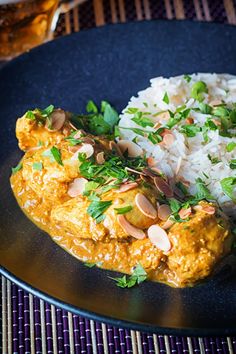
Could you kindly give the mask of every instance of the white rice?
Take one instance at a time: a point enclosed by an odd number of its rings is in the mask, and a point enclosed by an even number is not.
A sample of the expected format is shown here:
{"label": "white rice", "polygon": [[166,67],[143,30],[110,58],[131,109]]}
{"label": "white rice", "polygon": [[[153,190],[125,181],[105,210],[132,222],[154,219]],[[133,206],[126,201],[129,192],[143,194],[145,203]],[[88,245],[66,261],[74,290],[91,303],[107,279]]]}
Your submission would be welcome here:
{"label": "white rice", "polygon": [[[227,177],[236,177],[236,171],[229,167],[229,160],[236,158],[236,149],[231,152],[226,152],[226,145],[230,142],[236,142],[236,138],[221,137],[218,130],[210,130],[208,134],[209,138],[209,143],[204,143],[202,132],[197,133],[196,137],[189,137],[179,132],[179,126],[175,125],[172,129],[175,140],[172,146],[168,148],[158,144],[154,145],[145,137],[139,136],[130,130],[120,129],[122,139],[132,140],[135,138],[138,145],[146,151],[147,156],[152,156],[155,160],[156,166],[163,171],[166,175],[171,177],[175,176],[175,172],[179,167],[178,177],[182,177],[186,180],[190,182],[190,192],[195,194],[195,180],[199,177],[203,179],[208,186],[211,193],[217,200],[227,214],[236,216],[236,207],[230,198],[223,193],[220,183],[220,180]],[[133,115],[126,112],[128,108],[137,108],[143,112],[151,112],[147,115],[154,123],[159,122],[164,126],[167,121],[158,116],[152,117],[156,112],[170,110],[175,113],[176,108],[184,104],[189,108],[197,107],[198,103],[190,96],[191,86],[198,81],[204,81],[207,85],[208,89],[208,93],[204,93],[204,103],[210,104],[212,101],[219,100],[229,104],[236,102],[236,76],[225,74],[213,74],[199,73],[191,75],[191,80],[189,84],[183,76],[174,77],[168,78],[158,77],[151,80],[151,86],[144,90],[139,92],[137,97],[132,97],[128,105],[121,114],[120,127],[136,128],[155,131],[154,128],[147,127],[143,128],[132,121]],[[189,115],[194,119],[194,123],[203,125],[208,115],[193,111]],[[214,164],[208,159],[208,154],[221,160],[221,162]],[[166,92],[169,98],[169,105],[162,100]]]}

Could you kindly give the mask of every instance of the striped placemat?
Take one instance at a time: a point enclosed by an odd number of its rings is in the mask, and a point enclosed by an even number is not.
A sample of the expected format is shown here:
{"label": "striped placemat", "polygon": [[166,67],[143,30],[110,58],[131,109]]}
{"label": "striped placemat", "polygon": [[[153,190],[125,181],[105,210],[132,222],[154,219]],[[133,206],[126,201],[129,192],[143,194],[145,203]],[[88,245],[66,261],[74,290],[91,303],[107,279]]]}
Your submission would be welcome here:
{"label": "striped placemat", "polygon": [[160,353],[187,353],[191,354],[196,353],[227,353],[231,354],[236,353],[236,337],[223,337],[205,338],[166,336],[155,334],[149,334],[114,327],[78,316],[58,308],[28,293],[6,279],[2,277],[2,283],[1,287],[2,297],[2,354],[44,354],[48,353],[74,354],[85,353],[92,354],[135,353],[133,354]]}
{"label": "striped placemat", "polygon": [[[57,353],[66,354],[93,353],[97,354],[130,353],[138,354],[155,353],[174,353],[178,354],[187,353],[209,353],[236,354],[236,337],[225,337],[203,338],[166,336],[155,334],[148,334],[114,327],[78,316],[55,307],[26,292],[2,276],[1,281],[1,295],[0,310],[2,322],[0,337],[0,353],[7,354],[38,354]],[[236,25],[236,0],[92,0],[87,0],[67,13],[60,16],[55,35],[55,37],[110,23],[114,23],[140,20],[161,19],[185,19],[228,23]]]}
{"label": "striped placemat", "polygon": [[58,36],[97,26],[101,26],[109,23],[128,22],[128,21],[158,19],[186,19],[204,21],[211,21],[227,23],[236,25],[236,0],[92,0],[87,0],[69,12],[61,16],[56,29],[56,36]]}

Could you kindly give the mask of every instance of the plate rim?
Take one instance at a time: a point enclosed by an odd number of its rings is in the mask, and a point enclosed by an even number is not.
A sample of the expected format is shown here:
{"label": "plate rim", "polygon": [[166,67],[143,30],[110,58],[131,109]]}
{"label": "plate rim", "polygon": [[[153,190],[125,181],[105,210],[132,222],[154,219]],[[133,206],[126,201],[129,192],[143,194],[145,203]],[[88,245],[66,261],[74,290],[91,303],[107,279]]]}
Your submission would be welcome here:
{"label": "plate rim", "polygon": [[[27,283],[9,271],[4,267],[0,265],[0,274],[8,280],[14,283],[31,294],[38,297],[43,300],[60,308],[86,318],[112,325],[118,327],[149,333],[153,333],[166,335],[187,336],[209,336],[236,335],[236,323],[234,328],[230,327],[222,329],[223,328],[181,328],[161,327],[154,325],[150,325],[132,321],[123,320],[87,310],[77,307],[44,292]],[[76,32],[59,37],[51,41],[42,44],[22,54],[3,64],[3,65],[0,69],[0,75],[11,67],[11,65],[16,65],[18,61],[25,60],[32,52],[36,53],[41,50],[41,46],[46,47],[51,45],[56,42],[61,41],[68,40],[68,38],[77,36],[84,32],[93,31],[105,31],[115,27],[121,27],[133,25],[139,26],[145,23],[152,23],[159,22],[168,24],[169,23],[186,23],[191,26],[199,26],[203,25],[206,26],[227,28],[231,30],[233,28],[236,32],[236,26],[228,23],[222,23],[202,21],[195,21],[183,19],[174,19],[172,20],[162,19],[144,20],[140,21],[132,21],[124,23],[109,24],[99,27],[95,27]]]}

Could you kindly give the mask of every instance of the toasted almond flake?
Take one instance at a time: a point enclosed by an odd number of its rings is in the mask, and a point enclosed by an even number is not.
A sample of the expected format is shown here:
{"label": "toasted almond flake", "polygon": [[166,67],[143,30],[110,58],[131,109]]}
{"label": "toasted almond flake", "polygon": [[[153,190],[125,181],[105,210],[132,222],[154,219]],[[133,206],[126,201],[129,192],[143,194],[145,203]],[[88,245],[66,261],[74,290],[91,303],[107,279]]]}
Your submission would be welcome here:
{"label": "toasted almond flake", "polygon": [[170,119],[170,115],[169,111],[165,111],[163,112],[159,114],[158,114],[157,118],[158,116],[158,119],[163,120],[169,120]]}
{"label": "toasted almond flake", "polygon": [[172,133],[170,129],[164,128],[166,129],[162,130],[164,131],[159,134],[163,137],[168,134],[171,134],[172,136]]}
{"label": "toasted almond flake", "polygon": [[146,176],[146,174],[140,171],[138,171],[134,169],[127,167],[125,167],[126,170],[140,175]]}
{"label": "toasted almond flake", "polygon": [[157,217],[157,211],[152,204],[147,198],[146,196],[140,193],[137,193],[135,197],[135,201],[136,205],[141,212],[146,216],[152,219],[156,219]]}
{"label": "toasted almond flake", "polygon": [[202,211],[203,211],[208,214],[213,215],[215,214],[216,210],[214,206],[209,205],[206,205],[202,206]]}
{"label": "toasted almond flake", "polygon": [[222,104],[222,101],[218,99],[217,99],[210,101],[209,105],[214,106],[216,106]]}
{"label": "toasted almond flake", "polygon": [[171,244],[168,236],[165,230],[158,225],[153,225],[151,226],[150,226],[147,232],[148,234],[148,236],[152,244],[154,244],[156,247],[165,252],[168,252],[171,248]]}
{"label": "toasted almond flake", "polygon": [[180,213],[178,213],[181,219],[185,219],[189,217],[190,216],[192,212],[191,207],[190,207],[186,209],[182,208],[179,212]]}
{"label": "toasted almond flake", "polygon": [[175,140],[174,136],[171,134],[165,134],[163,138],[163,144],[167,147],[168,147],[172,146]]}
{"label": "toasted almond flake", "polygon": [[143,150],[135,143],[131,141],[125,140],[119,140],[117,143],[117,144],[123,154],[127,149],[128,151],[128,156],[131,157],[137,157],[143,155]]}
{"label": "toasted almond flake", "polygon": [[110,140],[109,145],[110,150],[115,150],[117,154],[121,157],[123,157],[122,151],[121,150],[117,143],[113,142],[115,141],[111,141]]}
{"label": "toasted almond flake", "polygon": [[142,172],[147,176],[149,177],[153,177],[152,178],[156,176],[156,174],[152,169],[144,168]]}
{"label": "toasted almond flake", "polygon": [[221,126],[221,122],[220,121],[216,119],[212,119],[212,121],[213,121],[215,125],[220,127]]}
{"label": "toasted almond flake", "polygon": [[64,134],[62,135],[69,136],[70,134],[70,130],[69,126],[65,126],[67,127],[63,127],[62,133]]}
{"label": "toasted almond flake", "polygon": [[79,150],[80,153],[85,153],[87,157],[88,158],[92,156],[94,152],[94,149],[92,145],[90,144],[84,143],[86,144],[82,144],[82,146]]}
{"label": "toasted almond flake", "polygon": [[76,131],[77,130],[78,130],[69,120],[69,123],[70,127]]}
{"label": "toasted almond flake", "polygon": [[156,173],[160,175],[163,173],[161,170],[156,167],[152,167],[151,169]]}
{"label": "toasted almond flake", "polygon": [[166,221],[169,217],[171,215],[171,211],[170,207],[166,204],[163,204],[158,207],[158,215],[159,219],[160,219],[164,221]]}
{"label": "toasted almond flake", "polygon": [[186,124],[190,125],[194,124],[194,119],[191,117],[187,117],[189,118],[186,118],[185,122],[186,120]]}
{"label": "toasted almond flake", "polygon": [[193,206],[193,209],[196,211],[202,211],[202,208],[204,208],[200,205],[195,205],[197,206]]}
{"label": "toasted almond flake", "polygon": [[153,128],[156,130],[160,128],[161,126],[160,122],[158,120],[157,124],[156,122]]}
{"label": "toasted almond flake", "polygon": [[156,163],[154,158],[152,157],[148,157],[147,159],[147,163],[149,167],[154,167]]}
{"label": "toasted almond flake", "polygon": [[122,184],[118,190],[115,191],[118,193],[122,193],[135,188],[138,186],[138,183],[134,182],[130,183],[126,183]]}
{"label": "toasted almond flake", "polygon": [[105,161],[104,156],[104,152],[103,151],[99,152],[96,156],[96,162],[99,164],[103,164]]}
{"label": "toasted almond flake", "polygon": [[190,186],[190,182],[187,180],[183,178],[185,177],[179,176],[178,175],[178,180],[183,184],[185,185],[183,186],[189,187]]}
{"label": "toasted almond flake", "polygon": [[65,122],[66,118],[66,116],[65,111],[64,111],[60,109],[56,109],[51,113],[50,118],[51,125],[50,127],[48,119],[45,126],[47,130],[52,131],[56,131],[60,130],[63,126]]}
{"label": "toasted almond flake", "polygon": [[137,228],[128,222],[124,215],[118,215],[117,218],[117,220],[119,224],[126,233],[137,239],[144,239],[146,236],[144,231],[140,229]]}
{"label": "toasted almond flake", "polygon": [[168,198],[173,197],[173,192],[171,188],[165,180],[161,177],[156,177],[155,176],[154,181],[156,188]]}
{"label": "toasted almond flake", "polygon": [[74,139],[80,139],[81,138],[83,134],[82,134],[81,130],[78,130],[76,134],[74,135]]}
{"label": "toasted almond flake", "polygon": [[87,137],[83,137],[81,138],[83,143],[86,144],[84,143],[89,144],[93,146],[95,145],[95,143],[94,139]]}
{"label": "toasted almond flake", "polygon": [[73,153],[77,152],[80,148],[82,146],[80,145],[75,145],[73,146],[68,146],[68,151],[72,152]]}
{"label": "toasted almond flake", "polygon": [[83,194],[83,193],[85,189],[85,185],[88,181],[87,179],[83,178],[75,178],[73,182],[69,184],[68,192],[67,192],[70,197],[76,197]]}
{"label": "toasted almond flake", "polygon": [[175,222],[169,218],[170,219],[166,219],[168,220],[162,225],[162,227],[164,230],[168,229],[172,226],[173,226]]}

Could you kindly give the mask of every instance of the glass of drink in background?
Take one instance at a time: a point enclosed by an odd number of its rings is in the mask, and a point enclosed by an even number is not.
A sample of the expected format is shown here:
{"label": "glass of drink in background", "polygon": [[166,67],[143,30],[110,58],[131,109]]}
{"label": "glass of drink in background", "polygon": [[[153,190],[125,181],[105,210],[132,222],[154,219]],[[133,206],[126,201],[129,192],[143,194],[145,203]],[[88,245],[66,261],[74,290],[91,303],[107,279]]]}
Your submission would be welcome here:
{"label": "glass of drink in background", "polygon": [[85,0],[64,1],[56,0],[0,0],[0,60],[7,60],[44,42],[45,41],[52,39],[58,18],[60,13],[69,11],[72,8]]}

